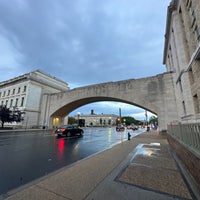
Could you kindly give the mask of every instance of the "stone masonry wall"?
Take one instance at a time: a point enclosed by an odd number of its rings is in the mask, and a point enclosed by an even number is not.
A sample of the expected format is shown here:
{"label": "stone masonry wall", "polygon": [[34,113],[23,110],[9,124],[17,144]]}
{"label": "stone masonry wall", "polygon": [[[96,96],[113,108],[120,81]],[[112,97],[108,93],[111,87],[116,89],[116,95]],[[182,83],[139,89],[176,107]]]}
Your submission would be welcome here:
{"label": "stone masonry wall", "polygon": [[172,147],[175,152],[179,158],[184,164],[200,188],[200,159],[196,156],[180,143],[171,136],[172,135],[167,134],[167,136],[169,143]]}

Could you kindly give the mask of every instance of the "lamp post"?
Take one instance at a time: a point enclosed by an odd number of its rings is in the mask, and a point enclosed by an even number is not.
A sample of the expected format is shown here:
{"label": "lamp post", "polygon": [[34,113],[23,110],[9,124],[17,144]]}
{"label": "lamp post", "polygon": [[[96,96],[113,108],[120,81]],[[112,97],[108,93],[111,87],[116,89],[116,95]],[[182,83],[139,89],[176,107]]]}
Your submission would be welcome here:
{"label": "lamp post", "polygon": [[77,113],[78,125],[79,127],[79,122],[80,114],[82,113],[78,112]]}
{"label": "lamp post", "polygon": [[125,127],[126,125],[126,119],[123,119],[124,125]]}
{"label": "lamp post", "polygon": [[148,120],[147,122],[148,119],[147,110],[145,110],[146,123],[147,126],[148,124]]}
{"label": "lamp post", "polygon": [[119,108],[119,114],[120,124],[121,122],[121,108]]}
{"label": "lamp post", "polygon": [[117,125],[120,124],[120,117],[118,117],[117,120]]}

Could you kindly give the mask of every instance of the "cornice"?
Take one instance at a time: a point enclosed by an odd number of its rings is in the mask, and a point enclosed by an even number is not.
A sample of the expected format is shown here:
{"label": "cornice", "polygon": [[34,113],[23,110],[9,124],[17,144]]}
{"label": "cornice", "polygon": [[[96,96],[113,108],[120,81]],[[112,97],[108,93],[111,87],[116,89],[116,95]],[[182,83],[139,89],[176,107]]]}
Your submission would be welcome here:
{"label": "cornice", "polygon": [[166,22],[165,37],[164,47],[163,60],[163,64],[166,64],[166,59],[169,40],[170,30],[171,26],[172,14],[176,9],[177,11],[177,5],[178,7],[179,0],[172,0],[169,6],[168,5],[167,14]]}
{"label": "cornice", "polygon": [[35,71],[30,72],[14,78],[6,81],[4,81],[0,83],[0,87],[6,86],[13,85],[17,83],[24,82],[30,80],[30,81],[34,81],[47,86],[52,87],[59,90],[64,91],[69,89],[67,83],[57,78],[43,72],[39,70],[35,70]]}

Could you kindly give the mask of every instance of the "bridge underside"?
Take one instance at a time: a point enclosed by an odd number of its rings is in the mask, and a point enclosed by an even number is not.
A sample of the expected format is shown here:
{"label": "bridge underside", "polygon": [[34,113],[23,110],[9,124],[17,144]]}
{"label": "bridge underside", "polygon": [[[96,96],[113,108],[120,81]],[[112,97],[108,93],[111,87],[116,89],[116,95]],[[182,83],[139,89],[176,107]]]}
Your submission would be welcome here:
{"label": "bridge underside", "polygon": [[82,106],[92,103],[104,101],[110,101],[126,103],[131,105],[136,106],[141,108],[146,109],[156,115],[158,114],[154,111],[150,110],[148,110],[148,108],[142,106],[132,102],[125,100],[119,99],[119,98],[101,97],[91,97],[89,98],[85,98],[74,101],[65,105],[59,109],[54,113],[50,116],[53,117],[64,117],[66,116],[74,110]]}

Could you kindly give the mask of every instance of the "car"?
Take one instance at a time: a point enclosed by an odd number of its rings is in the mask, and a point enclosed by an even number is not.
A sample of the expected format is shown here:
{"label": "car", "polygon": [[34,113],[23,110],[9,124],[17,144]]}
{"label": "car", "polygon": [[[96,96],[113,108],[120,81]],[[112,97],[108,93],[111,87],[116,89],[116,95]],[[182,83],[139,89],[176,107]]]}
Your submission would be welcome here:
{"label": "car", "polygon": [[133,124],[128,126],[127,125],[127,129],[130,129],[134,131],[134,130],[138,130],[138,126],[137,126]]}
{"label": "car", "polygon": [[69,137],[74,136],[83,136],[84,131],[82,130],[84,129],[79,128],[78,125],[63,125],[56,129],[55,134],[57,134],[57,137],[65,136]]}
{"label": "car", "polygon": [[124,131],[125,129],[126,128],[122,125],[124,124],[118,124],[116,127],[116,131]]}

